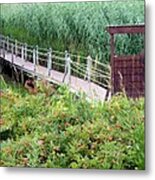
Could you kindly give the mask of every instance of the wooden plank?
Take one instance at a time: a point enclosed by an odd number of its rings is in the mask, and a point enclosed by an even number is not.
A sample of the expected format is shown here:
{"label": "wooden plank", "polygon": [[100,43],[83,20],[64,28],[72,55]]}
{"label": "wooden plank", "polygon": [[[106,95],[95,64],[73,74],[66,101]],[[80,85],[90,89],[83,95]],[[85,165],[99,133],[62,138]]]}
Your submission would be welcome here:
{"label": "wooden plank", "polygon": [[114,37],[112,34],[111,37],[110,41],[111,47],[111,51],[110,64],[112,69],[111,74],[111,93],[114,94],[114,85],[113,87],[115,79],[113,68],[114,70],[114,63],[113,59],[115,54],[115,50]]}
{"label": "wooden plank", "polygon": [[127,95],[127,96],[135,98],[136,97],[144,96],[144,92],[145,88],[144,83],[145,85],[145,74],[144,70],[145,67],[142,61],[141,62],[141,58],[145,58],[144,57],[140,55],[135,55],[137,56],[119,56],[114,58],[114,66],[113,68],[115,81],[113,85],[114,87],[114,93],[121,91],[120,82],[120,78],[118,72],[120,71],[121,75],[122,73],[123,80],[123,84],[125,88]]}
{"label": "wooden plank", "polygon": [[[62,84],[63,76],[64,78],[64,73],[62,73],[52,69],[51,72],[50,76],[47,76],[47,67],[40,66],[40,65],[36,67],[36,71],[34,73],[34,66],[36,65],[31,62],[22,60],[22,58],[18,56],[14,59],[14,65],[15,65],[20,68],[25,72],[35,75],[36,75],[41,78],[45,78],[49,81],[53,82],[57,84]],[[77,77],[71,76],[71,78],[70,87],[71,91],[80,92],[80,91],[86,93],[88,98],[91,99],[99,100],[104,101],[105,99],[106,94],[107,90],[92,82],[90,83],[87,82],[89,81],[86,81]],[[10,62],[11,64],[11,53],[7,53],[5,59],[5,60]],[[3,58],[1,54],[0,57],[2,57]]]}
{"label": "wooden plank", "polygon": [[143,24],[141,25],[133,25],[119,26],[109,26],[105,29],[112,35],[113,34],[123,34],[138,33],[144,33],[145,31],[145,25]]}

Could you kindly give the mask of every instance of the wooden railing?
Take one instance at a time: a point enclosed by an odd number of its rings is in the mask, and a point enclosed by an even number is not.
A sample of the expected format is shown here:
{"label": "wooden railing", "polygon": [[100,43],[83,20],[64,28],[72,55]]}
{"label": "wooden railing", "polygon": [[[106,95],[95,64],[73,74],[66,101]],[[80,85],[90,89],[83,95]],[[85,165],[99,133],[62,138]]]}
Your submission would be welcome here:
{"label": "wooden railing", "polygon": [[35,73],[37,65],[43,66],[47,68],[47,76],[50,76],[51,70],[55,70],[64,73],[63,83],[69,84],[70,82],[71,75],[79,78],[84,79],[89,82],[93,82],[98,85],[105,88],[109,89],[110,85],[110,80],[111,70],[110,65],[105,64],[93,59],[90,55],[86,57],[74,55],[75,54],[71,54],[67,51],[63,52],[56,51],[51,48],[47,49],[48,48],[43,48],[36,46],[28,45],[27,43],[23,43],[11,38],[7,36],[0,35],[0,54],[4,59],[7,53],[11,53],[12,59],[12,63],[14,63],[14,59],[18,57],[20,57],[24,62],[28,61],[33,63],[34,65],[34,71]]}

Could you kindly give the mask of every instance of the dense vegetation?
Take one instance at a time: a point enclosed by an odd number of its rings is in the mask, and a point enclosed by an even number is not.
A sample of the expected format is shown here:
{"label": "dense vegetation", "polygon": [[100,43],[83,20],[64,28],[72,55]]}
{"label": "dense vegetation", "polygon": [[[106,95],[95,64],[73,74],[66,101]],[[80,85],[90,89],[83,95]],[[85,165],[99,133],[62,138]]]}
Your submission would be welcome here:
{"label": "dense vegetation", "polygon": [[[24,41],[30,44],[37,44],[43,47],[51,47],[57,50],[63,51],[68,48],[70,52],[78,54],[90,55],[94,58],[97,56],[99,60],[105,62],[109,61],[109,35],[106,31],[106,26],[111,25],[116,25],[137,24],[144,23],[144,0],[130,0],[128,1],[98,2],[64,3],[57,3],[23,4],[17,4],[1,5],[1,25],[2,27],[0,31],[5,34],[17,39],[21,41]],[[118,53],[133,54],[139,52],[144,46],[144,38],[140,38],[139,36],[130,36],[122,36],[117,38],[117,49]]]}
{"label": "dense vegetation", "polygon": [[109,102],[102,103],[100,102],[88,102],[82,94],[78,97],[68,91],[67,87],[62,86],[55,89],[44,82],[37,82],[39,90],[37,95],[30,94],[19,85],[7,84],[1,76],[1,90],[0,94],[1,98],[1,116],[0,123],[1,127],[0,131],[1,141],[1,149],[0,153],[1,161],[1,166],[43,167],[82,168],[119,169],[145,169],[144,156],[144,99],[135,100],[128,99],[123,95],[114,96]]}
{"label": "dense vegetation", "polygon": [[[0,164],[2,166],[32,167],[65,168],[121,169],[145,169],[144,126],[144,98],[134,100],[128,98],[123,94],[119,94],[114,96],[107,102],[88,101],[85,94],[72,94],[66,86],[61,86],[57,87],[50,85],[44,80],[36,82],[38,90],[37,94],[31,94],[27,91],[21,85],[8,82],[6,83],[2,76],[0,76],[0,101],[1,107],[0,126],[1,148],[0,155],[1,159]],[[106,30],[106,26],[111,25],[139,24],[144,22],[144,0],[131,0],[129,1],[97,2],[60,3],[6,4],[1,4],[0,28],[0,32],[18,40],[33,45],[37,44],[42,47],[51,47],[57,50],[63,51],[67,49],[72,53],[86,55],[90,54],[93,58],[97,58],[101,61],[108,62],[110,53],[109,40],[109,36]],[[116,37],[117,53],[133,54],[138,52],[144,47],[144,37],[125,35]]]}

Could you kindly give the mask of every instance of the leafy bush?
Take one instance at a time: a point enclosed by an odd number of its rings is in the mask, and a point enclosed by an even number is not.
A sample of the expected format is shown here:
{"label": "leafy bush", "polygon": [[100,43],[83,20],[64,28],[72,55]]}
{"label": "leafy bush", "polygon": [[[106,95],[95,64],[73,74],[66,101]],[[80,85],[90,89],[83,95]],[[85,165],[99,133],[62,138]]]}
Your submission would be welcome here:
{"label": "leafy bush", "polygon": [[[64,51],[67,49],[73,53],[86,55],[90,54],[94,59],[97,55],[100,61],[104,62],[108,62],[109,60],[110,49],[109,44],[109,35],[106,30],[106,26],[113,25],[139,24],[144,23],[144,0],[131,0],[129,1],[98,2],[57,3],[51,3],[13,4],[9,5],[1,4],[1,12],[2,28],[0,31],[5,34],[17,39],[23,42],[24,41],[30,44],[38,45],[42,47],[51,47],[56,50]],[[118,53],[133,54],[139,52],[144,45],[144,37],[137,36],[123,36],[119,37],[116,44]]]}
{"label": "leafy bush", "polygon": [[70,93],[67,87],[63,86],[58,88],[53,94],[48,96],[42,90],[36,95],[28,94],[23,88],[8,84],[3,81],[2,85],[3,93],[1,97],[1,129],[0,133],[1,137],[1,149],[0,153],[1,159],[1,166],[39,167],[56,168],[71,168],[116,169],[145,169],[144,144],[144,98],[136,100],[128,99],[122,95],[115,96],[108,102],[88,102],[82,94],[78,97],[74,94]]}

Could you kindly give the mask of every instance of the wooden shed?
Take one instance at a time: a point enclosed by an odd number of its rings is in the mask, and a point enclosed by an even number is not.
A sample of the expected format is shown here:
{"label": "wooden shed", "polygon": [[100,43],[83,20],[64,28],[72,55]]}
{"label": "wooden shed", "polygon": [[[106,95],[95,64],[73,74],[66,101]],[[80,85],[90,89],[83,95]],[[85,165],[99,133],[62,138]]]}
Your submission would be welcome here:
{"label": "wooden shed", "polygon": [[145,95],[145,54],[143,49],[139,54],[129,55],[120,55],[116,54],[115,49],[116,49],[115,44],[115,36],[118,34],[139,34],[144,35],[145,31],[145,25],[128,25],[126,26],[109,26],[108,25],[107,30],[110,34],[111,57],[110,64],[111,62],[111,90],[112,94],[114,94],[123,90],[125,91],[128,97],[137,98]]}

